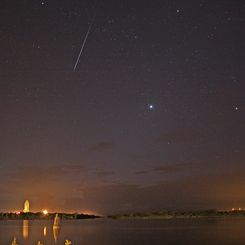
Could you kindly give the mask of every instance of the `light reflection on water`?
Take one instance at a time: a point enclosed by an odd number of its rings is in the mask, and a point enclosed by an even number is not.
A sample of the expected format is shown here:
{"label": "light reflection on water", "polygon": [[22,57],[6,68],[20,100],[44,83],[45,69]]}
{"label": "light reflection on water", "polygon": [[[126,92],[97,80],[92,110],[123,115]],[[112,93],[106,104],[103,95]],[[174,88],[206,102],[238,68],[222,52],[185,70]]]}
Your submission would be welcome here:
{"label": "light reflection on water", "polygon": [[53,227],[53,232],[54,242],[57,243],[60,230],[61,229],[57,227]]}
{"label": "light reflection on water", "polygon": [[27,220],[23,220],[23,238],[26,239],[28,238],[29,232],[29,221]]}
{"label": "light reflection on water", "polygon": [[47,227],[45,226],[43,230],[44,237],[48,236],[47,235]]}
{"label": "light reflection on water", "polygon": [[137,244],[142,245],[189,245],[193,244],[202,245],[245,245],[245,218],[215,218],[217,219],[205,218],[200,219],[157,220],[110,220],[106,219],[90,220],[63,220],[60,228],[53,228],[53,221],[35,221],[31,220],[17,221],[0,221],[0,245],[10,245],[15,237],[18,245],[35,245],[39,244],[48,245],[64,245],[66,240],[68,245],[71,240],[73,245],[133,245]]}

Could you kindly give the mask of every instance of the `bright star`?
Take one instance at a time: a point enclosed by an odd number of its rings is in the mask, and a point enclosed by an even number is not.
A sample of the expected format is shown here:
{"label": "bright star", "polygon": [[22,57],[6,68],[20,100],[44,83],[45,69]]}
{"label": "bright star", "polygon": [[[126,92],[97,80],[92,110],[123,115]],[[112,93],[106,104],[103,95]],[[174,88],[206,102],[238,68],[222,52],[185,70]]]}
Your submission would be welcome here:
{"label": "bright star", "polygon": [[152,104],[148,104],[148,108],[149,110],[153,110],[155,106]]}

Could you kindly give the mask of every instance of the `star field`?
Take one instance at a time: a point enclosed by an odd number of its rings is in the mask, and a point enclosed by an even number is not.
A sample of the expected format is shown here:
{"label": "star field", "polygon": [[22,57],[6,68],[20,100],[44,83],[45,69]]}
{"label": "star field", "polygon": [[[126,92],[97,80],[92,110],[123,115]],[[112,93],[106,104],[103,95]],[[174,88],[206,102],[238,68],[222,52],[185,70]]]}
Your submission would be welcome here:
{"label": "star field", "polygon": [[[60,202],[62,209],[71,211],[91,208],[99,212],[115,212],[131,210],[146,210],[170,208],[228,208],[232,206],[245,206],[244,196],[244,172],[245,74],[243,65],[245,57],[245,6],[244,1],[177,1],[97,1],[37,1],[14,1],[1,3],[1,21],[4,25],[0,32],[0,96],[1,128],[0,147],[0,187],[2,202],[0,209],[16,208],[16,204],[27,198],[38,208],[38,202],[54,208]],[[87,31],[94,17],[94,21],[75,72],[73,69]],[[118,196],[126,196],[123,200]]]}

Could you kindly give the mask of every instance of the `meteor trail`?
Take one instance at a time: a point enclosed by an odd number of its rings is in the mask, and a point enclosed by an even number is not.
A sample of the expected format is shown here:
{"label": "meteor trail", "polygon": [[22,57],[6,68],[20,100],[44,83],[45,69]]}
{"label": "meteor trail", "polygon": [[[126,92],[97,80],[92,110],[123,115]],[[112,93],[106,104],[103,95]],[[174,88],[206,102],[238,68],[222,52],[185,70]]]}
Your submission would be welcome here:
{"label": "meteor trail", "polygon": [[82,53],[84,48],[89,34],[92,26],[94,22],[94,18],[93,20],[90,24],[85,37],[83,42],[82,45],[81,49],[77,58],[76,62],[74,66],[73,71],[75,71],[78,63],[80,59],[80,57]]}
{"label": "meteor trail", "polygon": [[87,32],[83,41],[82,46],[81,48],[75,64],[73,70],[74,73],[78,64],[84,48],[88,37],[91,29],[94,23],[96,17],[98,4],[98,0],[97,0],[95,6],[94,14],[91,22],[88,28]]}

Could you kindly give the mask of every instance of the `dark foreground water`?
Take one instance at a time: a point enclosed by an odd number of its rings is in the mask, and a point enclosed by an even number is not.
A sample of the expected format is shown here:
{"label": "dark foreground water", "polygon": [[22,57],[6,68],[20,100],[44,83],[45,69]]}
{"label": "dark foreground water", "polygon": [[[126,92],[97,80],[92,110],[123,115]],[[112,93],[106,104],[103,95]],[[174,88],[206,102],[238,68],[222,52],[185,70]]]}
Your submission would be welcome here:
{"label": "dark foreground water", "polygon": [[110,220],[104,219],[96,220],[62,221],[61,229],[53,229],[51,221],[0,221],[0,245],[10,245],[15,235],[18,245],[36,245],[39,240],[45,245],[64,245],[66,239],[72,240],[72,245],[152,245],[202,245],[236,245],[241,244],[245,245],[245,218],[217,218],[213,219],[206,218],[194,219],[150,220]]}

